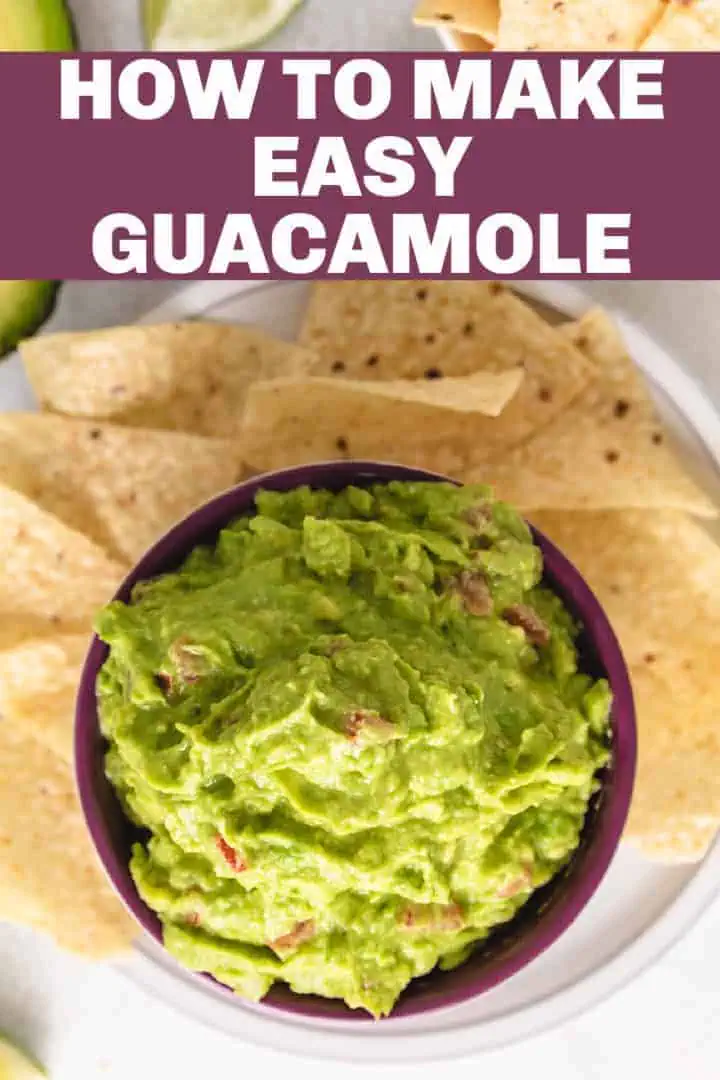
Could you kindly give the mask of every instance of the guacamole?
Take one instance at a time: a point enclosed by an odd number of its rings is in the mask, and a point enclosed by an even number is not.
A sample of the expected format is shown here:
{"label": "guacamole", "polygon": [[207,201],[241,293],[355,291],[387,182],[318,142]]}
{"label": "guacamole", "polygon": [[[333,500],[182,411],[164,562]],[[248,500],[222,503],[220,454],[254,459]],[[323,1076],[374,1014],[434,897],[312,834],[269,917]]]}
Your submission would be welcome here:
{"label": "guacamole", "polygon": [[105,768],[129,816],[148,836],[133,848],[131,870],[140,894],[163,922],[165,946],[184,966],[212,974],[247,998],[259,1000],[278,979],[298,992],[337,998],[380,1017],[390,1012],[408,982],[436,967],[453,968],[567,862],[577,845],[598,770],[608,761],[609,688],[577,671],[576,626],[558,598],[541,585],[542,557],[521,517],[481,486],[398,482],[363,490],[260,492],[254,514],[237,520],[221,533],[214,547],[196,549],[179,570],[136,587],[130,604],[111,603],[99,617],[98,632],[111,648],[97,686],[102,729],[109,743]]}

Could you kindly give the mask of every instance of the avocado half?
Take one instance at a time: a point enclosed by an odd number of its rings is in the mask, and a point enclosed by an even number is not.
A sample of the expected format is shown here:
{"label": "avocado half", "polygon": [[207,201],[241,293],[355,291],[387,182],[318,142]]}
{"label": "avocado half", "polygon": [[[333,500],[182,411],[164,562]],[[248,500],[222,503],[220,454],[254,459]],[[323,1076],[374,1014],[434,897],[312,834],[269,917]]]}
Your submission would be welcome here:
{"label": "avocado half", "polygon": [[63,0],[2,0],[2,16],[0,20],[0,52],[29,51],[73,51],[75,47],[75,39],[71,17]]}
{"label": "avocado half", "polygon": [[59,282],[0,280],[0,359],[14,349],[20,340],[31,336],[40,328],[53,312],[59,287]]}
{"label": "avocado half", "polygon": [[[0,16],[0,52],[29,51],[72,51],[75,47],[75,39],[71,17],[62,0],[1,0],[2,12]],[[54,309],[59,283],[39,281],[0,281],[0,358],[15,347],[20,339],[32,335],[45,321]]]}
{"label": "avocado half", "polygon": [[43,1080],[47,1075],[44,1069],[36,1062],[4,1036],[0,1033],[0,1080]]}

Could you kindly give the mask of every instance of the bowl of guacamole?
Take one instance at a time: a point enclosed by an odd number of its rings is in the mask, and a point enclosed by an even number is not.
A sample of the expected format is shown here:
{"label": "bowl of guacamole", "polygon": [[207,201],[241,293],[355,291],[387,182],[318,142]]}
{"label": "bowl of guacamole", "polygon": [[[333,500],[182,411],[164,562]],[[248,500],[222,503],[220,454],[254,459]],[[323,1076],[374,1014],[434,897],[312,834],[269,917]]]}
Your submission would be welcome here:
{"label": "bowl of guacamole", "polygon": [[180,964],[246,1000],[322,1018],[391,1019],[456,1004],[511,976],[553,942],[587,903],[612,859],[629,807],[635,763],[634,713],[628,676],[617,642],[598,603],[577,572],[552,545],[483,485],[464,486],[416,469],[373,463],[335,461],[256,477],[201,507],[160,541],[127,578],[114,601],[99,614],[77,702],[76,756],[79,791],[91,835],[112,882],[136,919]]}

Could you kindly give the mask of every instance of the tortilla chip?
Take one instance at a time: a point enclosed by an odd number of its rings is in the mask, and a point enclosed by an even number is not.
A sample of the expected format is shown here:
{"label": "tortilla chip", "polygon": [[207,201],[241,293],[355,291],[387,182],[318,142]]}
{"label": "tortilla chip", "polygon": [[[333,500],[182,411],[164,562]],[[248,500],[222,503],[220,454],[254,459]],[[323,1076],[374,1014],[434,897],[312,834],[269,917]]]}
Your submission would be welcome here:
{"label": "tortilla chip", "polygon": [[532,521],[558,545],[581,571],[603,605],[621,643],[631,673],[638,711],[639,759],[637,783],[627,833],[630,838],[643,840],[665,835],[677,835],[689,826],[720,820],[720,723],[717,712],[717,658],[720,648],[720,549],[703,528],[681,513],[666,510],[653,513],[611,511],[603,513],[540,512],[532,515]]}
{"label": "tortilla chip", "polygon": [[717,682],[713,672],[711,679],[701,676],[695,686],[687,674],[649,671],[636,668],[632,675],[639,723],[639,753],[636,786],[625,836],[642,847],[684,852],[687,858],[687,832],[693,832],[697,841],[699,828],[720,827],[720,723],[717,716]]}
{"label": "tortilla chip", "polygon": [[134,925],[107,884],[93,852],[75,794],[73,777],[69,766],[50,751],[4,722],[0,723],[0,769],[3,779],[0,789],[0,918],[30,925],[50,933],[61,947],[88,957],[102,957],[120,952],[127,948],[135,935]]}
{"label": "tortilla chip", "polygon": [[484,373],[435,381],[417,380],[396,380],[383,382],[322,378],[257,382],[248,393],[243,439],[244,452],[255,467],[265,470],[299,463],[347,457],[394,460],[460,475],[465,468],[465,456],[473,451],[472,427],[483,414],[490,415],[506,403],[522,381],[522,369],[491,375]]}
{"label": "tortilla chip", "polygon": [[117,423],[224,437],[236,435],[248,385],[253,379],[303,375],[314,360],[304,349],[273,338],[258,329],[207,322],[195,321],[181,324],[125,327],[91,332],[43,335],[22,343],[21,352],[30,382],[44,409],[80,417],[114,419]]}
{"label": "tortilla chip", "polygon": [[89,637],[92,632],[92,619],[88,617],[83,619],[63,618],[59,628],[46,617],[14,614],[10,615],[5,614],[0,620],[0,651],[11,649],[30,640],[56,637],[59,631]]}
{"label": "tortilla chip", "polygon": [[91,640],[89,635],[68,635],[50,639],[27,641],[11,649],[0,652],[0,715],[4,721],[14,726],[25,735],[30,735],[69,763],[73,763],[73,735],[75,702],[82,668]]}
{"label": "tortilla chip", "polygon": [[595,0],[502,0],[496,48],[508,51],[632,51],[645,38],[663,9],[663,0],[609,0],[602,2]]}
{"label": "tortilla chip", "polygon": [[676,864],[692,863],[701,860],[718,835],[718,822],[705,823],[680,820],[673,823],[667,831],[637,838],[629,837],[630,843],[651,860],[665,863]]}
{"label": "tortilla chip", "polygon": [[500,7],[499,0],[420,0],[414,12],[413,18],[416,24],[477,35],[491,43],[496,41],[500,16]]}
{"label": "tortilla chip", "polygon": [[659,52],[670,51],[720,51],[720,0],[671,0],[659,21],[642,45],[642,50]]}
{"label": "tortilla chip", "polygon": [[439,446],[430,458],[437,468],[447,471],[447,463],[483,461],[496,451],[517,445],[567,406],[593,376],[593,366],[561,334],[502,284],[495,282],[437,282],[385,281],[381,282],[321,283],[315,287],[301,334],[303,343],[317,352],[320,359],[312,374],[375,380],[467,375],[478,371],[501,372],[524,366],[526,376],[515,397],[499,418],[457,417],[444,452],[441,433],[425,431]]}
{"label": "tortilla chip", "polygon": [[14,488],[124,561],[134,562],[169,528],[198,505],[236,482],[241,471],[236,441],[144,429],[132,429],[119,425],[40,414],[0,413],[0,482]]}
{"label": "tortilla chip", "polygon": [[360,395],[373,399],[382,398],[399,405],[413,404],[456,413],[475,413],[495,417],[501,413],[515,394],[523,380],[523,368],[497,373],[478,372],[467,376],[443,378],[438,380],[406,379],[375,381],[344,379],[340,380],[321,376],[298,379],[282,379],[258,382],[251,389],[249,397],[254,401],[267,394],[276,399],[294,399],[317,393],[323,398],[328,394],[340,397]]}
{"label": "tortilla chip", "polygon": [[[651,666],[683,669],[687,662],[697,677],[700,659],[708,660],[712,636],[720,636],[720,587],[720,548],[704,528],[683,514],[670,510],[653,512],[621,511],[564,513],[549,511],[533,512],[531,520],[559,546],[586,577],[604,607],[618,635],[629,663],[637,664],[652,655]],[[713,604],[716,610],[709,616]]]}
{"label": "tortilla chip", "polygon": [[582,393],[574,404],[524,444],[481,467],[470,479],[491,483],[500,497],[524,510],[547,509],[581,510],[586,509],[673,508],[708,517],[717,516],[717,506],[684,471],[670,448],[644,380],[627,353],[619,331],[602,309],[590,311],[581,321],[562,329],[593,362],[600,374]]}
{"label": "tortilla chip", "polygon": [[35,628],[45,623],[56,632],[85,623],[113,595],[128,569],[113,560],[89,539],[75,531],[19,493],[0,484],[0,622],[6,625],[18,625],[18,641],[29,619]]}
{"label": "tortilla chip", "polygon": [[452,46],[458,51],[463,52],[488,52],[492,51],[493,47],[492,43],[483,38],[473,34],[469,34],[461,31],[451,31]]}

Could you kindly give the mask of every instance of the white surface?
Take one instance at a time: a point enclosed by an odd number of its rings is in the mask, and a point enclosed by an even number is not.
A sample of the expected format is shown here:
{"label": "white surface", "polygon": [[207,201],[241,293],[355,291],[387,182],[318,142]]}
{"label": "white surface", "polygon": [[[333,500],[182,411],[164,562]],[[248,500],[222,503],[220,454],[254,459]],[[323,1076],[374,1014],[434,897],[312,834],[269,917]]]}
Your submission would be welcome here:
{"label": "white surface", "polygon": [[[89,968],[57,955],[52,947],[29,935],[0,926],[0,1025],[27,1036],[28,1045],[49,1063],[57,1080],[112,1077],[194,1076],[201,1069],[282,1068],[284,1062],[275,1055],[200,1027],[149,999],[117,973],[101,968]],[[675,1076],[681,1067],[694,1080],[717,1078],[720,1042],[713,1018],[720,1003],[720,914],[717,908],[662,963],[592,1013],[551,1034],[483,1058],[483,1068],[501,1067],[504,1079],[526,1076],[528,1070],[562,1080],[578,1077],[633,1076],[640,1068],[659,1078]],[[630,945],[649,914],[662,911],[691,871],[639,871],[639,859],[624,851],[612,871],[618,893],[622,893],[626,876],[638,888],[636,910],[618,919],[613,909],[615,892],[596,897],[596,908],[605,906],[602,918],[578,922],[565,942],[547,955],[555,991],[586,971],[588,950],[599,950],[608,961],[618,942],[642,964],[656,948],[652,941]],[[77,285],[69,287],[56,323],[90,324],[131,318],[174,287],[129,289],[113,285],[98,289]],[[651,287],[626,285],[616,295],[635,318],[653,303]],[[292,1072],[304,1076],[336,1076],[337,1064],[307,1064],[295,1059]],[[605,993],[629,973],[625,961],[614,965],[616,978],[593,980],[592,993]],[[519,979],[507,985],[516,1005],[538,991],[536,975],[523,987]],[[707,319],[691,321],[697,343],[716,305],[705,295]],[[418,1066],[389,1070],[394,1077],[424,1075],[431,1067]],[[556,1007],[541,1005],[537,1018],[542,1026],[557,1018]],[[443,1066],[452,1076],[470,1075],[467,1061]],[[679,322],[678,294],[701,288],[684,286],[666,294],[676,300],[675,320]],[[589,999],[585,990],[574,992],[574,1008],[581,1008]],[[712,372],[713,343],[708,341],[708,375]],[[259,302],[248,296],[248,314]],[[92,305],[93,297],[105,305],[102,311]],[[681,922],[672,915],[669,930]],[[288,312],[292,306],[284,301],[279,307]],[[698,300],[696,292],[688,292],[686,298]]]}

